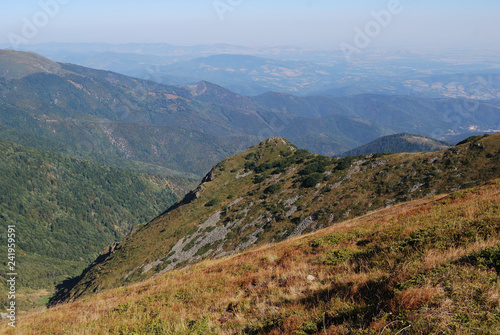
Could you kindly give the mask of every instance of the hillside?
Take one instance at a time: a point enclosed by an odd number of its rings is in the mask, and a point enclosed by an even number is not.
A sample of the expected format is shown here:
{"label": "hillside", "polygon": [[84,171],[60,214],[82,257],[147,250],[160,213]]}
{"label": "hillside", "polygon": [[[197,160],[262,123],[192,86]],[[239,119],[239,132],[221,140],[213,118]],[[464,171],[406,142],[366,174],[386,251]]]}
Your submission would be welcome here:
{"label": "hillside", "polygon": [[362,146],[346,152],[341,155],[344,156],[351,156],[364,154],[383,153],[419,152],[430,152],[442,150],[447,148],[450,146],[446,142],[438,141],[427,137],[410,134],[396,134],[383,137]]}
{"label": "hillside", "polygon": [[115,157],[103,154],[92,152],[88,149],[89,142],[81,144],[73,145],[68,143],[64,143],[49,137],[34,134],[26,131],[22,131],[6,126],[0,125],[0,137],[5,141],[13,142],[25,146],[46,151],[62,154],[76,158],[88,160],[112,167],[136,171],[141,173],[165,176],[182,177],[195,180],[200,176],[184,171],[173,170],[163,166],[130,159]]}
{"label": "hillside", "polygon": [[398,203],[482,184],[500,175],[500,134],[473,139],[458,146],[436,153],[368,155],[338,159],[311,154],[304,150],[299,150],[287,141],[279,138],[271,138],[241,154],[222,161],[207,175],[197,189],[191,192],[182,200],[153,221],[138,227],[117,245],[107,249],[79,276],[62,284],[51,302],[68,301],[87,294],[143,280],[176,268],[184,267],[205,258],[215,258],[233,254],[251,247],[280,241],[312,231]]}
{"label": "hillside", "polygon": [[39,55],[31,52],[25,52],[23,53],[12,50],[0,50],[0,77],[3,77],[7,79],[18,79],[36,73],[58,73],[62,72],[61,66],[57,63]]}
{"label": "hillside", "polygon": [[[129,170],[118,169],[88,161],[21,146],[12,142],[0,141],[0,218],[3,225],[15,224],[17,231],[17,247],[19,271],[19,289],[50,289],[68,276],[77,275],[107,245],[124,237],[137,224],[151,220],[195,185],[195,181],[179,177],[167,177],[142,174]],[[0,234],[0,250],[6,256],[7,234]],[[2,293],[5,283],[5,273],[1,274]],[[2,306],[7,295],[2,295]]]}
{"label": "hillside", "polygon": [[[248,147],[252,142],[252,137],[233,130],[233,123],[212,106],[183,97],[191,95],[188,90],[158,84],[108,72],[89,69],[67,64],[56,63],[58,67],[52,71],[45,70],[45,64],[51,62],[41,57],[27,57],[26,53],[0,50],[0,54],[7,67],[4,72],[8,72],[18,58],[29,60],[20,64],[17,77],[0,77],[0,122],[5,128],[47,138],[64,146],[75,148],[78,154],[91,158],[97,155],[110,157],[114,159],[131,159],[191,173],[203,175],[218,161],[238,150],[239,146]],[[10,139],[1,132],[0,139]],[[58,146],[49,146],[57,152]],[[207,133],[206,129],[211,129],[213,133]]]}
{"label": "hillside", "polygon": [[314,233],[217,260],[205,261],[186,269],[174,270],[147,281],[85,297],[76,302],[59,305],[49,309],[37,309],[20,316],[15,330],[10,327],[0,327],[0,334],[201,334],[432,334],[497,334],[500,327],[500,285],[498,279],[500,267],[500,180],[495,180],[484,186],[431,197],[385,208],[367,215],[342,222]]}

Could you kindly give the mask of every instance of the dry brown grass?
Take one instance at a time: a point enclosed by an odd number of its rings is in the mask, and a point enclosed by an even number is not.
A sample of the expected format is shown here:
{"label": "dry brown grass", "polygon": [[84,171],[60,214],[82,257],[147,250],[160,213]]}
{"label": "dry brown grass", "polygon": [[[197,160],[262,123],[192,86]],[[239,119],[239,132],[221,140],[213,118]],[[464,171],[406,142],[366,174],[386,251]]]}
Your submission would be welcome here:
{"label": "dry brown grass", "polygon": [[[458,315],[494,320],[491,313],[499,312],[500,298],[500,285],[492,279],[496,274],[490,269],[482,269],[459,262],[463,257],[500,243],[500,227],[495,234],[462,245],[439,247],[426,240],[414,246],[404,244],[411,234],[423,229],[438,229],[454,232],[454,225],[446,226],[447,222],[459,222],[465,215],[466,220],[499,219],[498,206],[500,202],[500,180],[455,200],[441,196],[398,205],[303,236],[222,259],[205,261],[186,269],[172,271],[143,282],[85,297],[78,301],[48,309],[38,309],[19,316],[18,325],[15,331],[2,324],[0,334],[179,334],[237,334],[243,331],[273,334],[347,334],[363,329],[369,333],[395,333],[410,324],[409,333],[456,329]],[[334,250],[345,250],[349,253],[346,259],[335,265],[325,263],[326,256]]]}
{"label": "dry brown grass", "polygon": [[390,311],[394,313],[398,313],[404,311],[415,310],[421,307],[422,305],[431,303],[434,300],[442,296],[444,292],[441,287],[435,287],[425,286],[423,287],[418,287],[410,288],[400,293],[394,298],[390,302]]}
{"label": "dry brown grass", "polygon": [[422,262],[423,268],[425,270],[429,270],[437,267],[443,264],[449,263],[457,260],[469,254],[494,246],[498,244],[498,238],[493,238],[486,240],[481,240],[467,246],[457,247],[453,247],[446,250],[431,249],[427,251]]}

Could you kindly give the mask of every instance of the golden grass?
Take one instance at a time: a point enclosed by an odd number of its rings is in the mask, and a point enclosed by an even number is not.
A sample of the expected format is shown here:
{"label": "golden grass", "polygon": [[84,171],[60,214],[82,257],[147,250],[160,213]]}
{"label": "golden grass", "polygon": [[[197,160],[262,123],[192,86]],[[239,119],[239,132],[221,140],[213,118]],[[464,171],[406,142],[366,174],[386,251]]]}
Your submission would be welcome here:
{"label": "golden grass", "polygon": [[415,310],[425,304],[429,303],[435,299],[443,295],[444,291],[441,287],[436,287],[426,286],[424,287],[418,287],[410,288],[398,294],[395,298],[391,300],[390,305],[390,311],[395,313],[404,311],[409,310]]}
{"label": "golden grass", "polygon": [[[56,306],[50,309],[36,309],[20,316],[15,331],[3,323],[0,334],[238,334],[242,333],[291,334],[345,334],[363,330],[367,333],[395,333],[409,325],[407,333],[452,332],[460,322],[475,328],[482,326],[467,318],[487,319],[482,325],[500,324],[493,316],[500,311],[500,287],[494,271],[461,262],[463,257],[500,244],[500,227],[493,227],[490,233],[462,241],[457,245],[442,244],[425,239],[413,245],[409,238],[423,229],[454,234],[456,225],[485,220],[494,224],[499,220],[500,180],[483,187],[469,191],[459,200],[444,195],[390,207],[310,234],[221,259],[201,262],[187,269],[175,270],[143,282],[85,297],[75,302]],[[328,263],[328,257],[343,249],[346,257],[337,263]]]}

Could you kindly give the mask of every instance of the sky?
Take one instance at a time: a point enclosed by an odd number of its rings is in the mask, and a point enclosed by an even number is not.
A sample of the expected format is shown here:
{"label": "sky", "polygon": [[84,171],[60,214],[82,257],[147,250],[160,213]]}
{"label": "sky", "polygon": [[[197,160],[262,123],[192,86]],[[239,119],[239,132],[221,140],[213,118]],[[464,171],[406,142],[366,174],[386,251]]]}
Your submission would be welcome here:
{"label": "sky", "polygon": [[500,1],[495,0],[283,0],[28,0],[2,2],[0,14],[0,44],[15,46],[53,42],[164,43],[183,45],[226,43],[251,46],[281,46],[286,45],[326,49],[335,49],[341,46],[357,48],[371,46],[439,47],[482,48],[494,49],[500,47]]}

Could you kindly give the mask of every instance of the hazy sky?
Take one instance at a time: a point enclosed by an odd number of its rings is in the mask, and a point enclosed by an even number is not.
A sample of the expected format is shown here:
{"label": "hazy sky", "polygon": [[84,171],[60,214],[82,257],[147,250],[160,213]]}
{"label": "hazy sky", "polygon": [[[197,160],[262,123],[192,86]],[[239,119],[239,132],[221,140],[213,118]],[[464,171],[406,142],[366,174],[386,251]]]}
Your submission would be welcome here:
{"label": "hazy sky", "polygon": [[[498,48],[500,44],[500,0],[299,0],[104,0],[23,0],[19,1],[2,1],[2,9],[0,13],[0,43],[81,42],[104,42],[117,43],[138,42],[167,43],[185,45],[223,43],[255,46],[288,45],[334,49],[342,42],[355,45],[355,38],[359,31],[366,32],[367,26],[372,28],[371,46],[390,45],[417,47],[421,46]],[[397,8],[390,18],[382,16],[384,25],[376,26],[372,12],[386,11],[391,8]]]}

